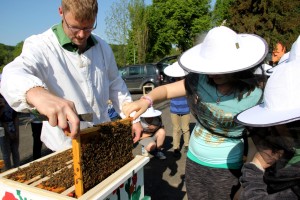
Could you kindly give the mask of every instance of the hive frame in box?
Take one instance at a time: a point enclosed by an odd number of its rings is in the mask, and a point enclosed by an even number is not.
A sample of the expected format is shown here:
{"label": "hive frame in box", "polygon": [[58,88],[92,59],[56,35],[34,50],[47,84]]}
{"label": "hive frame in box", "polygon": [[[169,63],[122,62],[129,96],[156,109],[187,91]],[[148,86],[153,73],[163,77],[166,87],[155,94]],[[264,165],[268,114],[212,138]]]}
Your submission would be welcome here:
{"label": "hive frame in box", "polygon": [[[83,159],[82,154],[84,154],[81,149],[84,148],[86,152],[88,148],[84,147],[85,145],[89,145],[91,150],[93,151],[88,154],[92,156],[96,149],[95,148],[101,152],[101,148],[100,150],[98,145],[103,144],[102,138],[104,135],[113,134],[108,138],[115,138],[114,144],[131,144],[123,149],[119,146],[111,145],[116,147],[112,153],[116,153],[120,151],[128,156],[129,151],[132,158],[132,147],[131,128],[132,118],[126,118],[120,120],[98,124],[93,127],[87,128],[80,131],[80,135],[76,138],[72,140],[73,164],[74,171],[74,175],[75,191],[76,197],[82,196],[86,191],[86,186],[88,182],[84,182],[89,179],[92,177],[97,177],[98,174],[93,176],[92,173],[88,173],[88,176],[83,177],[83,168],[85,171],[89,171],[93,169],[97,166],[97,170],[103,169],[103,162],[96,159],[89,159],[88,160]],[[118,162],[113,166],[120,166],[120,162],[122,166],[131,160],[126,159],[121,161],[122,156],[118,155],[119,156],[112,157],[112,160],[118,159]],[[120,137],[124,137],[122,141],[120,141]],[[111,170],[107,169],[108,170],[104,172],[109,172]],[[82,166],[87,165],[85,168]],[[90,162],[94,162],[89,165]],[[109,140],[104,140],[107,142]],[[85,178],[89,176],[90,178]],[[118,135],[118,137],[114,136]]]}
{"label": "hive frame in box", "polygon": [[[43,175],[45,171],[50,169],[45,168],[40,171],[34,170],[37,174],[26,179],[25,183],[21,183],[8,178],[9,174],[13,176],[17,169],[11,170],[0,175],[0,187],[5,188],[5,192],[0,191],[0,197],[11,199],[15,199],[14,194],[23,199],[75,199],[67,196],[69,194],[75,191],[77,199],[103,199],[116,194],[117,193],[118,199],[123,194],[122,199],[131,199],[130,196],[135,196],[134,200],[144,196],[143,172],[142,168],[150,159],[140,156],[136,156],[132,161],[132,157],[128,160],[128,155],[132,156],[131,133],[131,119],[125,119],[117,122],[105,123],[97,125],[93,127],[81,130],[80,137],[72,140],[73,145],[72,149],[73,157],[72,161],[74,166],[74,178],[75,182],[65,188],[58,187],[60,194],[48,191],[44,189],[37,188],[42,182],[46,181],[52,176],[47,173],[46,177]],[[107,137],[107,133],[116,133],[115,137],[119,139],[113,141],[118,143],[113,143],[114,149],[121,149],[121,157],[125,154],[125,159],[121,161],[120,157],[106,157],[114,160],[118,170],[113,172],[109,177],[105,176],[104,179],[100,178],[98,183],[86,182],[85,183],[92,183],[91,187],[84,193],[83,188],[82,165],[87,162],[82,160],[81,154],[87,152],[85,151],[81,152],[82,145],[88,144],[93,149],[100,144],[96,138],[102,139],[103,135]],[[34,169],[33,166],[36,166],[40,169],[37,164],[48,163],[52,160],[59,158],[59,153],[67,153],[70,149],[67,150],[51,154],[36,161],[35,165],[29,165],[32,163],[29,163],[19,168],[25,168]],[[88,159],[99,164],[96,169],[105,168],[104,162],[98,162],[97,159]],[[55,168],[56,172],[51,172],[51,174],[55,174],[63,170],[64,166],[59,165],[59,168]],[[125,146],[122,149],[114,145],[119,144],[121,138]],[[67,160],[59,163],[67,164],[70,170],[71,163]],[[97,171],[92,171],[97,173],[92,176],[92,172],[89,177],[93,177],[98,175]],[[124,133],[129,134],[130,138],[122,134]],[[104,172],[110,173],[113,171],[109,170]],[[88,146],[83,146],[86,151]],[[15,178],[19,179],[17,173]],[[24,174],[21,174],[20,178],[22,178]],[[67,179],[62,179],[58,181],[63,181]],[[6,195],[12,195],[13,197],[9,197]],[[109,197],[109,199],[113,200],[114,198]],[[118,154],[120,151],[114,151]],[[52,155],[53,158],[48,160]],[[118,129],[122,131],[118,133]],[[96,143],[90,142],[92,141],[96,141]],[[25,174],[32,174],[28,172]]]}
{"label": "hive frame in box", "polygon": [[[120,186],[127,184],[129,180],[136,175],[138,179],[136,184],[139,185],[140,190],[140,194],[139,199],[142,199],[144,196],[144,177],[143,168],[149,161],[149,157],[137,155],[134,159],[125,165],[103,181],[90,190],[83,194],[78,200],[100,200],[109,198],[110,200],[117,199],[116,194],[113,192],[120,189],[121,200],[129,199],[127,193],[126,195],[125,186],[121,188]],[[0,199],[2,199],[6,196],[14,197],[18,199],[22,199],[41,200],[39,199],[48,200],[73,200],[77,198],[68,197],[64,194],[59,194],[21,183],[6,178],[4,177],[18,170],[17,169],[13,169],[0,174]],[[56,152],[51,154],[38,160],[42,160],[52,156],[60,152]],[[21,166],[21,168],[29,166],[30,163]]]}

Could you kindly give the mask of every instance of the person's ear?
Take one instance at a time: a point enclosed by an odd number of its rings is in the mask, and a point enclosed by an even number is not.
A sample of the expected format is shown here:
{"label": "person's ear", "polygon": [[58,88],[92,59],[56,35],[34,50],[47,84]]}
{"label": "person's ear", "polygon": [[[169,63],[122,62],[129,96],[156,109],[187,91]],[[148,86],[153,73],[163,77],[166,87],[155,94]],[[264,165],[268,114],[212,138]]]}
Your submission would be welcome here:
{"label": "person's ear", "polygon": [[63,11],[61,5],[59,8],[59,13],[62,18],[63,16]]}

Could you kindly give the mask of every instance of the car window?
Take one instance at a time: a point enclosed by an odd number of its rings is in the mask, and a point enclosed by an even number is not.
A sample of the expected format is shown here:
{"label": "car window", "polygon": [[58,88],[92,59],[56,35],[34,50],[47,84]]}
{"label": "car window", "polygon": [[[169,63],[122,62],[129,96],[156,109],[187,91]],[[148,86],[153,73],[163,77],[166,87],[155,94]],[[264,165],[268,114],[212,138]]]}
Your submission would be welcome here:
{"label": "car window", "polygon": [[147,74],[149,75],[153,75],[156,74],[156,70],[154,66],[150,65],[148,65],[146,66],[147,70]]}
{"label": "car window", "polygon": [[130,67],[129,69],[129,73],[130,77],[132,75],[137,75],[141,74],[141,68],[142,70],[141,66],[133,66],[135,67]]}
{"label": "car window", "polygon": [[142,75],[146,74],[145,69],[146,71],[145,66],[141,66],[140,68],[141,68],[140,74]]}

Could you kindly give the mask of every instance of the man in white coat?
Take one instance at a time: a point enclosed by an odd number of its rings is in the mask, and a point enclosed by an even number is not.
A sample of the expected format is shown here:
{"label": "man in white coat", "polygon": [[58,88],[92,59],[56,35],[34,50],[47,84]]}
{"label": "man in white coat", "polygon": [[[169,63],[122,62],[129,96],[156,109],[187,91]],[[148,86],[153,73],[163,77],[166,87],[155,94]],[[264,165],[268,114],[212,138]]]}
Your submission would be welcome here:
{"label": "man in white coat", "polygon": [[[32,110],[36,110],[41,114],[46,116],[51,127],[55,127],[61,130],[68,130],[70,125],[70,136],[73,138],[78,135],[80,128],[80,122],[79,115],[90,113],[94,124],[110,121],[107,111],[107,106],[106,102],[111,99],[117,112],[120,113],[123,103],[132,101],[131,96],[124,82],[119,74],[113,53],[109,45],[103,40],[91,32],[96,28],[97,24],[96,20],[98,9],[97,0],[62,0],[62,4],[59,8],[59,13],[62,19],[61,23],[55,25],[46,31],[40,34],[31,36],[25,40],[21,55],[5,67],[2,75],[1,92],[12,108],[19,112],[28,112]],[[133,132],[134,142],[139,140],[142,128],[139,122],[133,123]]]}

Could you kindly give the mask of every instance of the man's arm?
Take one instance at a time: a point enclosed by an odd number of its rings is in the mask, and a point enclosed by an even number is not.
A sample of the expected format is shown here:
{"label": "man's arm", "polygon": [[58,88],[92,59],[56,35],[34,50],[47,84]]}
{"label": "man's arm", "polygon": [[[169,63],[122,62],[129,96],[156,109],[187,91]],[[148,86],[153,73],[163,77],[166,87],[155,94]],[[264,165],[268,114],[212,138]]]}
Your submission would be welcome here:
{"label": "man's arm", "polygon": [[61,128],[65,131],[69,130],[69,122],[71,126],[70,135],[73,139],[75,137],[79,134],[80,128],[80,121],[77,114],[74,103],[65,99],[56,96],[52,94],[44,88],[40,87],[35,87],[31,89],[26,93],[26,99],[28,104],[37,109],[40,114],[44,115],[48,118],[50,126],[57,126]]}

